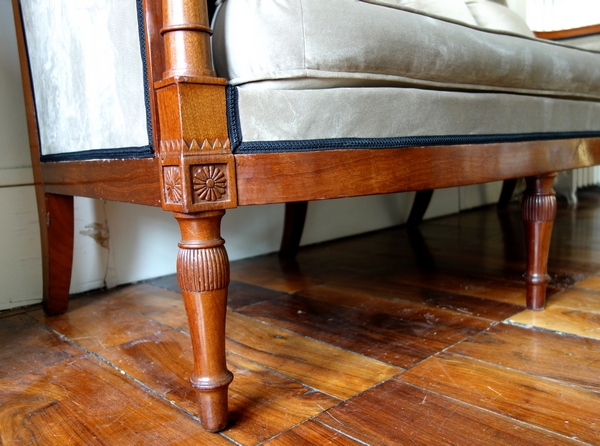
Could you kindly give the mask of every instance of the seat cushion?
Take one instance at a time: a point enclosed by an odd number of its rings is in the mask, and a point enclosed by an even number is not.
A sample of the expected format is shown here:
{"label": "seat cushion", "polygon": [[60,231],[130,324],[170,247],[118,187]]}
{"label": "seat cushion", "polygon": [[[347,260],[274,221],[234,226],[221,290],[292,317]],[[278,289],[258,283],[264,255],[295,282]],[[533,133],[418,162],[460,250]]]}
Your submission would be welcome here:
{"label": "seat cushion", "polygon": [[568,48],[558,44],[436,19],[406,10],[354,0],[266,0],[259,2],[252,0],[226,0],[217,14],[213,41],[217,73],[236,85],[267,82],[255,88],[327,88],[361,86],[390,86],[483,91],[500,91],[513,93],[588,99],[600,99],[600,54]]}
{"label": "seat cushion", "polygon": [[[436,2],[393,0],[226,0],[221,5],[214,23],[213,48],[217,73],[230,81],[228,95],[230,135],[235,153],[461,144],[597,136],[600,131],[600,53],[570,47],[525,36],[527,30],[514,28],[513,15],[506,13],[502,23],[493,25],[505,31],[490,30],[460,21],[448,11],[436,10],[434,15],[414,7],[432,7]],[[493,18],[494,7],[507,9],[498,2],[472,0],[469,4],[483,6],[474,19],[482,23]]]}

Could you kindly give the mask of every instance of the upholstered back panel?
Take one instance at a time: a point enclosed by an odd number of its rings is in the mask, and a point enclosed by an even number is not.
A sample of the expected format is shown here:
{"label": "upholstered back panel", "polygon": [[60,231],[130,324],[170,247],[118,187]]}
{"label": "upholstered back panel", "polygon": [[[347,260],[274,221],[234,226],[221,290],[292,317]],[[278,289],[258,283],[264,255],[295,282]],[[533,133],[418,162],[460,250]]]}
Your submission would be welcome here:
{"label": "upholstered back panel", "polygon": [[147,84],[145,72],[145,49],[140,34],[141,1],[131,0],[20,0],[39,130],[42,159],[126,157],[152,155],[147,96]]}

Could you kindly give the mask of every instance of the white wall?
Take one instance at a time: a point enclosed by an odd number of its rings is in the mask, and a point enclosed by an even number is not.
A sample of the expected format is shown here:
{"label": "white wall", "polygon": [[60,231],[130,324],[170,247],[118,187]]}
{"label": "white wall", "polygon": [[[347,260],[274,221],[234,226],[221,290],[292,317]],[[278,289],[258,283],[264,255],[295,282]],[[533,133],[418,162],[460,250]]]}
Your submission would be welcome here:
{"label": "white wall", "polygon": [[[30,166],[25,116],[11,5],[8,0],[0,0],[0,210],[0,310],[40,302],[42,295],[41,257],[35,197]],[[174,273],[178,239],[178,226],[172,215],[160,209],[81,198],[75,198],[75,236],[74,263],[71,292],[75,293]],[[407,219],[414,193],[326,201],[310,204],[302,244],[314,243],[400,224]],[[277,251],[282,232],[283,205],[240,208],[228,211],[223,222],[223,234],[231,260]],[[500,186],[494,184],[436,191],[425,218],[431,218],[497,200]]]}

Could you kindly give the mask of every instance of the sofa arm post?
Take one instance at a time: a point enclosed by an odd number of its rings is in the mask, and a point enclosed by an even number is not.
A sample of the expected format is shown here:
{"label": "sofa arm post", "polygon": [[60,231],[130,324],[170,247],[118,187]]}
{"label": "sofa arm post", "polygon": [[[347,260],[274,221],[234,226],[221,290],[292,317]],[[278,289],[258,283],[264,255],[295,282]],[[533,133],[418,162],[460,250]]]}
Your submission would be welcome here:
{"label": "sofa arm post", "polygon": [[208,12],[206,0],[163,0],[163,27],[160,32],[164,36],[165,46],[165,58],[166,70],[163,76],[165,78],[179,76],[205,76],[214,77],[215,73],[212,69],[212,59],[210,45],[210,36],[212,32],[209,26]]}

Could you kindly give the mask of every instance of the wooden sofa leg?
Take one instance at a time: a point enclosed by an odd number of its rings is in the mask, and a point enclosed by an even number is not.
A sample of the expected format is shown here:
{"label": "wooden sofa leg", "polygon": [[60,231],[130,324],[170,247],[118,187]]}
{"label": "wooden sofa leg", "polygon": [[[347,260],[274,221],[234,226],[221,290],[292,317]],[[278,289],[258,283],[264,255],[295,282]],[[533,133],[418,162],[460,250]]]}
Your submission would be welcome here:
{"label": "wooden sofa leg", "polygon": [[433,190],[420,190],[422,191],[417,191],[415,196],[409,216],[406,223],[407,227],[415,227],[421,224],[421,223],[430,203],[433,194]]}
{"label": "wooden sofa leg", "polygon": [[190,380],[192,386],[196,389],[200,406],[200,419],[205,429],[212,432],[220,431],[226,427],[228,415],[228,387],[233,378],[232,373],[227,369],[225,351],[225,327],[227,296],[227,289],[229,282],[229,262],[223,240],[220,236],[220,223],[225,211],[213,211],[194,214],[174,214],[179,223],[182,236],[177,262],[177,270],[178,282],[183,294],[188,319],[194,358],[194,370]]}
{"label": "wooden sofa leg", "polygon": [[279,256],[282,260],[286,260],[294,258],[298,251],[305,223],[308,203],[309,202],[304,201],[300,202],[285,203],[285,209],[284,228],[279,252]]}
{"label": "wooden sofa leg", "polygon": [[49,194],[43,194],[43,200],[38,200],[42,251],[43,287],[43,307],[46,314],[51,315],[61,314],[67,311],[73,259],[74,219],[73,197],[69,196]]}
{"label": "wooden sofa leg", "polygon": [[547,272],[547,265],[552,228],[556,213],[556,201],[555,192],[552,188],[553,181],[556,174],[547,174],[538,176],[526,178],[526,188],[523,199],[522,208],[522,215],[525,226],[527,257],[527,271],[525,276],[527,291],[527,308],[533,310],[540,310],[544,308],[545,304],[546,286],[551,279]]}

